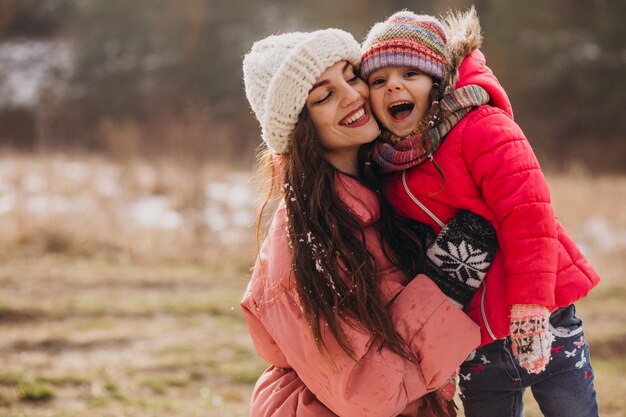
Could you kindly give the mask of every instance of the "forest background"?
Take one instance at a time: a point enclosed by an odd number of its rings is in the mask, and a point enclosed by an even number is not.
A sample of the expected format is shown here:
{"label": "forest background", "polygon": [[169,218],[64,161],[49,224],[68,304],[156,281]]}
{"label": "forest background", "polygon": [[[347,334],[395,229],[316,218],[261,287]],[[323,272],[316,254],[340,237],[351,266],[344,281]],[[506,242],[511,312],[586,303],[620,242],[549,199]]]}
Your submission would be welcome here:
{"label": "forest background", "polygon": [[[0,416],[99,416],[118,415],[245,416],[251,388],[265,364],[255,357],[238,305],[255,256],[254,212],[262,196],[251,175],[261,131],[243,95],[241,60],[254,41],[271,34],[339,26],[361,40],[374,23],[403,8],[437,16],[450,9],[466,10],[472,3],[478,11],[485,39],[482,50],[513,104],[515,119],[525,132],[546,173],[557,214],[604,279],[601,285],[577,306],[590,341],[602,412],[606,416],[622,416],[626,407],[626,314],[621,307],[626,299],[626,122],[623,115],[626,104],[626,0],[556,0],[548,2],[504,0],[450,1],[154,0],[0,0]],[[528,416],[540,415],[528,399]]]}

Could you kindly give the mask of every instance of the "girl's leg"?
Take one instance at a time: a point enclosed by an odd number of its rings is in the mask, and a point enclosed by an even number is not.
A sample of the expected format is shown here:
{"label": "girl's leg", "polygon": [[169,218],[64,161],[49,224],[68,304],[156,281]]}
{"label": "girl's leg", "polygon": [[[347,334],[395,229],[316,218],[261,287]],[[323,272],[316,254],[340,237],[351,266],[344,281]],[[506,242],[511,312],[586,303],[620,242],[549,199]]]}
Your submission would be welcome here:
{"label": "girl's leg", "polygon": [[486,416],[509,417],[521,417],[523,412],[523,400],[524,388],[518,371],[515,366],[510,350],[505,346],[509,343],[506,339],[497,341],[481,348],[476,351],[473,358],[469,358],[461,365],[460,374],[460,397],[463,403],[464,412],[466,417],[482,417]]}
{"label": "girl's leg", "polygon": [[582,329],[582,321],[575,316],[575,307],[572,305],[556,312],[551,319],[552,331],[555,336],[555,340],[552,345],[552,356],[545,373],[540,374],[536,381],[531,384],[531,390],[545,417],[567,417],[571,416],[584,417],[595,417],[599,416],[595,389],[593,383],[594,379],[593,370],[589,358],[589,346],[586,341]]}

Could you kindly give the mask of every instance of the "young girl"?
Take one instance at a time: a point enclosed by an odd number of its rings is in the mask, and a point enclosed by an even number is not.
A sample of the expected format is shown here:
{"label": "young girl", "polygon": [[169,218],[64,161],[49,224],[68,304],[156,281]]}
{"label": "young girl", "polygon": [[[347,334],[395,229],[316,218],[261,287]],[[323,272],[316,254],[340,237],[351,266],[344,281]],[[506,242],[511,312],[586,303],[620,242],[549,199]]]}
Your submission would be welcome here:
{"label": "young girl", "polygon": [[[522,415],[522,394],[530,386],[545,416],[596,416],[598,412],[587,345],[572,303],[586,295],[600,280],[554,216],[547,185],[534,154],[521,129],[514,123],[510,104],[504,91],[485,63],[484,57],[478,50],[482,40],[477,17],[473,9],[467,14],[447,17],[443,25],[435,18],[403,11],[372,27],[362,47],[361,76],[369,83],[372,108],[382,127],[382,136],[372,149],[372,157],[385,176],[385,195],[398,213],[440,229],[461,210],[471,210],[490,221],[498,236],[499,249],[481,286],[467,308],[468,313],[481,327],[483,347],[461,366],[460,385],[466,416]],[[429,254],[435,259],[457,258],[461,248],[450,245],[429,248]],[[455,285],[470,286],[476,283],[460,276]]]}
{"label": "young girl", "polygon": [[271,365],[256,383],[251,399],[251,416],[317,416],[427,417],[455,415],[450,403],[441,404],[432,395],[479,343],[479,328],[421,272],[424,255],[413,226],[390,214],[386,201],[362,181],[358,156],[361,146],[375,139],[380,131],[370,111],[368,86],[354,74],[360,60],[360,47],[352,36],[335,28],[307,33],[290,33],[269,37],[256,43],[243,61],[246,95],[259,122],[268,151],[266,161],[273,170],[273,180],[281,187],[280,204],[261,248],[242,305],[251,337],[259,355]]}

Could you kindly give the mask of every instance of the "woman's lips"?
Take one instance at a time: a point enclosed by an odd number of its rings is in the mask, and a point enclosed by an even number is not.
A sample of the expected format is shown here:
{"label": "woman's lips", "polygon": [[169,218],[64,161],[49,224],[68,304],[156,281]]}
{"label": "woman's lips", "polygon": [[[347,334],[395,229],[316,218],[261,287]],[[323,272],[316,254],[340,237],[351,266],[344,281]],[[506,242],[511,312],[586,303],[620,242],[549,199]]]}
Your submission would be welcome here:
{"label": "woman's lips", "polygon": [[341,126],[350,128],[357,127],[361,126],[365,124],[370,120],[371,116],[364,104],[359,107],[350,113],[339,122]]}

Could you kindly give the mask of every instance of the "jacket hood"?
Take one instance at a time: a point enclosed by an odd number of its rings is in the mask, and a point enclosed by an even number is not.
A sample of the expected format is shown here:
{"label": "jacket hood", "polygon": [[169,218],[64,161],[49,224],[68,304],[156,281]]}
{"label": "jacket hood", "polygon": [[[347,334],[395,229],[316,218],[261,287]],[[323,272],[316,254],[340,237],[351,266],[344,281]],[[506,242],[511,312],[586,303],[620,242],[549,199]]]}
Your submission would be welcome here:
{"label": "jacket hood", "polygon": [[444,16],[442,20],[447,39],[446,49],[447,63],[446,75],[442,81],[445,95],[456,89],[471,84],[478,85],[486,90],[490,96],[490,105],[500,108],[512,118],[513,112],[508,96],[491,70],[487,67],[485,57],[479,49],[482,44],[483,38],[478,17],[473,6],[468,12],[450,13]]}

